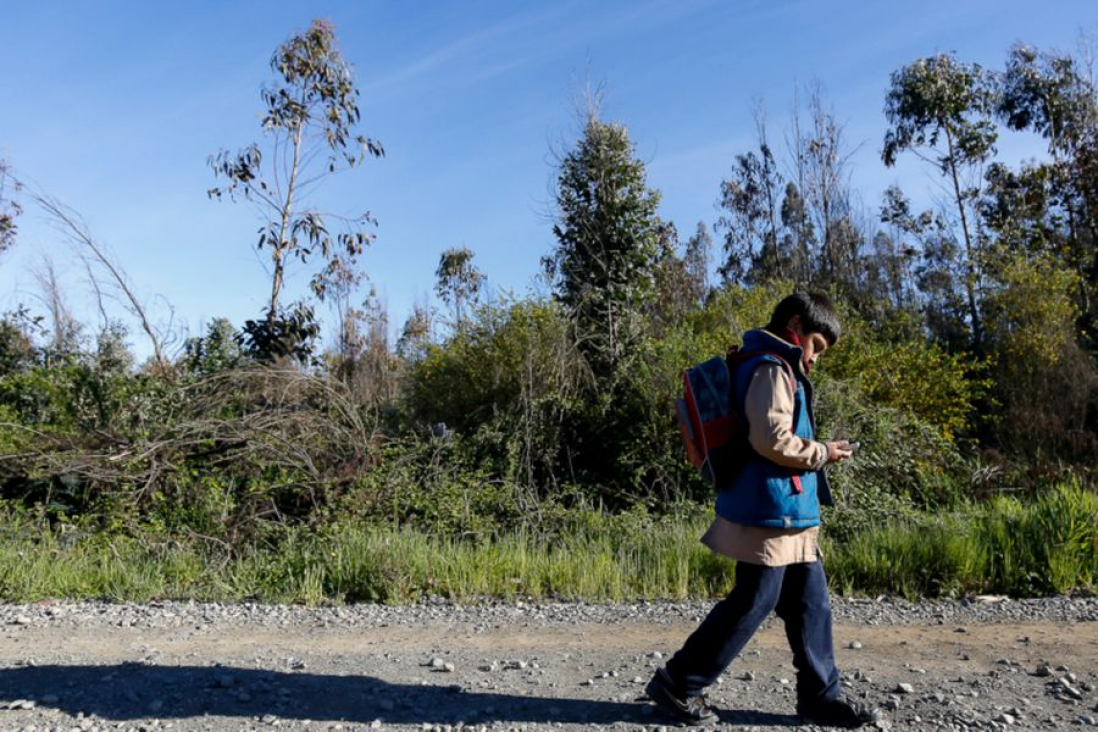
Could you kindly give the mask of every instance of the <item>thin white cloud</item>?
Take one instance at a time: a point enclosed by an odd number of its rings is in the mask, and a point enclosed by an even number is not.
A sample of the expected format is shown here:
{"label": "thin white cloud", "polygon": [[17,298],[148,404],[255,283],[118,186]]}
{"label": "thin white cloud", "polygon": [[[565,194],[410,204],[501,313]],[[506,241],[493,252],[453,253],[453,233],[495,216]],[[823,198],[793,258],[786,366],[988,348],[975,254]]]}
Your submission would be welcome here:
{"label": "thin white cloud", "polygon": [[490,26],[477,30],[436,49],[415,61],[375,79],[365,78],[365,86],[375,92],[398,85],[428,74],[440,68],[475,54],[492,40],[502,38],[546,22],[559,13],[559,7],[545,11],[532,12],[512,17]]}
{"label": "thin white cloud", "polygon": [[734,155],[750,150],[754,143],[750,137],[738,136],[702,145],[670,151],[665,154],[657,153],[647,167],[650,173],[662,174],[688,172],[700,169],[710,169],[715,165],[723,170],[731,166]]}

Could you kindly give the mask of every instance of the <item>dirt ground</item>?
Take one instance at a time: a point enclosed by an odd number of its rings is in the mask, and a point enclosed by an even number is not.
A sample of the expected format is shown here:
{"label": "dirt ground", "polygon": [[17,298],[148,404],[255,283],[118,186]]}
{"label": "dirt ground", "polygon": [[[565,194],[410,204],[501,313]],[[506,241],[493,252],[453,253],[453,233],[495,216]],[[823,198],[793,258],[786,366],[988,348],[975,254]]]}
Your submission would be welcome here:
{"label": "dirt ground", "polygon": [[[176,627],[126,627],[98,622],[82,624],[11,623],[0,629],[0,730],[136,729],[233,730],[269,728],[338,729],[393,727],[428,729],[602,726],[651,728],[670,724],[641,699],[644,682],[695,626],[693,619],[607,623],[542,624],[535,619],[485,622],[432,620],[413,625],[380,623],[351,628],[321,622],[268,625],[248,622],[198,623]],[[1094,718],[1098,675],[1098,622],[1022,622],[877,626],[839,622],[835,626],[836,653],[849,696],[884,708],[884,727],[902,729],[1078,729]],[[795,677],[781,625],[772,621],[763,628],[710,694],[725,724],[758,731],[799,726],[802,721],[793,714]]]}

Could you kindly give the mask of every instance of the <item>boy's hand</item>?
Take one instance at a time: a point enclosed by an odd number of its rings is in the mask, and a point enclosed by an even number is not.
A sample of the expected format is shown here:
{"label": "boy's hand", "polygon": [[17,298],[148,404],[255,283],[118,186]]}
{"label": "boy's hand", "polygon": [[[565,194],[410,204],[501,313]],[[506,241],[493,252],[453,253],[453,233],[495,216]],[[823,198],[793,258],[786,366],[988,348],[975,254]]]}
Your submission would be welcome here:
{"label": "boy's hand", "polygon": [[828,452],[828,463],[838,463],[851,457],[853,453],[853,449],[850,443],[845,440],[840,441],[825,442]]}

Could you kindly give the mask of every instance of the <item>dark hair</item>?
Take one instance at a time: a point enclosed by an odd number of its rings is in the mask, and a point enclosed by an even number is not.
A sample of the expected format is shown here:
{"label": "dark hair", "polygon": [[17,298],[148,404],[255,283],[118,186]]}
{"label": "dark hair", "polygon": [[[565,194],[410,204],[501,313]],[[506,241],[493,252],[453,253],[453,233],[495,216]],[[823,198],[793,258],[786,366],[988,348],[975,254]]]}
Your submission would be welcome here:
{"label": "dark hair", "polygon": [[766,328],[773,333],[780,334],[794,316],[800,316],[802,328],[805,334],[817,332],[824,336],[830,347],[840,338],[842,329],[837,315],[829,298],[822,294],[814,293],[797,292],[781,300],[776,307]]}

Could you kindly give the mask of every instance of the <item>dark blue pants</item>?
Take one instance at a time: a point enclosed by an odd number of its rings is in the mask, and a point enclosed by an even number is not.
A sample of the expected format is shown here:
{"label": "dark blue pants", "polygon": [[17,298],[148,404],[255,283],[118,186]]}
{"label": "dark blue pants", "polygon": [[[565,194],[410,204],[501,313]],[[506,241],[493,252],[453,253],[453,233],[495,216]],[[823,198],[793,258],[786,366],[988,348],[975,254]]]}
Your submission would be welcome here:
{"label": "dark blue pants", "polygon": [[679,692],[686,696],[694,696],[713,683],[745,646],[772,609],[783,620],[797,675],[797,692],[800,702],[837,698],[840,693],[839,673],[834,662],[831,616],[825,575],[821,561],[771,567],[738,562],[736,568],[735,585],[729,596],[717,604],[666,665],[666,669]]}

